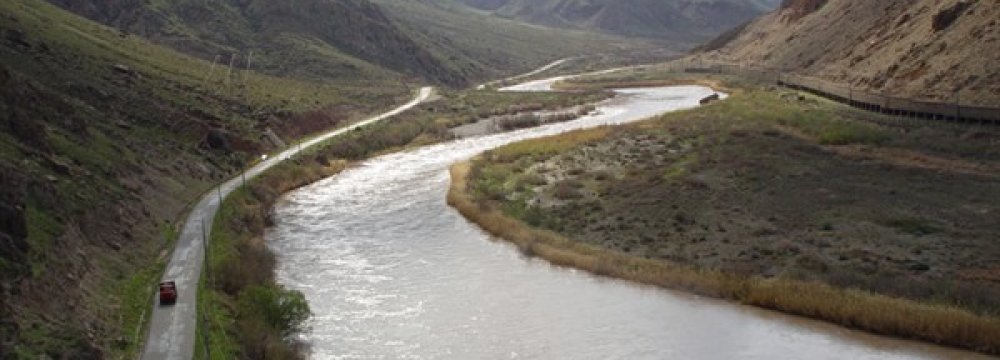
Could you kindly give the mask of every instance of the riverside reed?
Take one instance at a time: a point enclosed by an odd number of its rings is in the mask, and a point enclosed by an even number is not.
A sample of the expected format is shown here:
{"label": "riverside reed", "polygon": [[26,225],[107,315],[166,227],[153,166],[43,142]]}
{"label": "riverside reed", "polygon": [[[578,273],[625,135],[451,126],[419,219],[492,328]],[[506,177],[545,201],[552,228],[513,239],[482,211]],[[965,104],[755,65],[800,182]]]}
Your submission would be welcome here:
{"label": "riverside reed", "polygon": [[612,277],[719,298],[827,321],[880,334],[916,339],[1000,355],[1000,318],[981,316],[949,306],[926,304],[914,301],[889,297],[859,290],[835,288],[822,283],[783,279],[767,279],[730,274],[718,271],[697,269],[668,262],[641,258],[578,242],[551,231],[534,228],[519,220],[507,216],[501,211],[486,203],[474,200],[468,191],[469,161],[453,165],[451,172],[452,185],[448,193],[448,203],[468,219],[493,235],[511,242],[527,255],[540,257],[556,265],[577,268],[599,275]]}

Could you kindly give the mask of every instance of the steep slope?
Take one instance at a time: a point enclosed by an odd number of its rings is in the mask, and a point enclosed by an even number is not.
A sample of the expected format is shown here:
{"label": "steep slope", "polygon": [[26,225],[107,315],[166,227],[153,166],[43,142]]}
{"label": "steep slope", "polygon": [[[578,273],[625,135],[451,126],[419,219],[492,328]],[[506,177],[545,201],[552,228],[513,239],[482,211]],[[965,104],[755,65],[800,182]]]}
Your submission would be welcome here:
{"label": "steep slope", "polygon": [[372,78],[391,79],[398,73],[451,85],[463,84],[465,80],[445,67],[441,61],[419,46],[388,19],[378,7],[365,0],[300,0],[288,1],[242,0],[206,1],[192,0],[139,2],[130,0],[50,0],[62,7],[95,20],[150,39],[181,51],[209,60],[220,54],[227,63],[231,54],[238,54],[237,64],[245,65],[245,59],[253,52],[253,66],[273,74],[323,78],[330,81],[353,81]]}
{"label": "steep slope", "polygon": [[900,96],[946,101],[960,100],[964,103],[1000,106],[1000,45],[1000,8],[995,1],[969,0],[900,0],[878,1],[852,0],[788,0],[783,3],[781,9],[757,19],[739,32],[717,42],[705,56],[710,59],[749,62],[769,67],[787,69],[823,78],[864,90],[872,90]]}
{"label": "steep slope", "polygon": [[689,44],[697,44],[774,8],[777,4],[772,0],[743,1],[730,0],[522,0],[459,0],[467,5],[505,17],[555,27],[593,30],[613,34],[654,38]]}
{"label": "steep slope", "polygon": [[0,3],[0,207],[0,358],[62,359],[129,358],[142,336],[136,333],[143,310],[148,309],[151,292],[175,232],[172,225],[190,202],[220,179],[237,171],[245,162],[275,148],[269,139],[276,137],[287,139],[329,127],[396,102],[397,97],[407,98],[406,89],[372,83],[352,86],[321,84],[238,71],[227,77],[209,62],[190,57],[73,15],[42,0],[7,0]]}

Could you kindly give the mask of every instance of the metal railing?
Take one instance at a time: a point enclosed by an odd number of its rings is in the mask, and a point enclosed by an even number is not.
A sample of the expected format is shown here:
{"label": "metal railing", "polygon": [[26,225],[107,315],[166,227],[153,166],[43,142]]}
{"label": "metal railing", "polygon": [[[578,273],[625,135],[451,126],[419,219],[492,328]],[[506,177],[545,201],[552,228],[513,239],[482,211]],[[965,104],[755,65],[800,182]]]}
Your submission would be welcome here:
{"label": "metal railing", "polygon": [[860,109],[895,116],[956,122],[967,124],[987,124],[1000,125],[1000,105],[963,104],[957,91],[952,102],[919,100],[871,92],[835,83],[821,78],[797,74],[778,69],[758,67],[749,65],[695,60],[678,60],[671,64],[672,68],[691,73],[705,73],[728,74],[761,80],[824,97]]}

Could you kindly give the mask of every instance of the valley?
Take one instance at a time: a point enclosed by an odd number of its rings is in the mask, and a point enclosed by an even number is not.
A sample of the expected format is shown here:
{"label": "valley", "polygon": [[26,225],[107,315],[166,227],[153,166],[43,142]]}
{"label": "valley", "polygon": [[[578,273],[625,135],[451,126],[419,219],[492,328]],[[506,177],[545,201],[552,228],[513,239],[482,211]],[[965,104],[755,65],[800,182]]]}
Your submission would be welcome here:
{"label": "valley", "polygon": [[986,358],[1000,353],[995,203],[1000,202],[999,89],[996,7],[980,0],[866,2],[855,0],[544,0],[326,0],[262,1],[8,0],[0,7],[0,359],[61,359],[550,358],[825,358]]}

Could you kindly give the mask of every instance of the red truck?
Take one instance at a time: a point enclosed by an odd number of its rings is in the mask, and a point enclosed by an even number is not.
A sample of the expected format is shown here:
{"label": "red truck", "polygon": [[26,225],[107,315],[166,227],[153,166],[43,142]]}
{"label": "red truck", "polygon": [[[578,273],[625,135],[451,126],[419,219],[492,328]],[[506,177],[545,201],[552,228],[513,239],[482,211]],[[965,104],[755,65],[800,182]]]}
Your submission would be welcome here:
{"label": "red truck", "polygon": [[161,305],[171,305],[176,303],[177,298],[178,294],[175,282],[173,281],[166,281],[159,284],[159,297]]}

